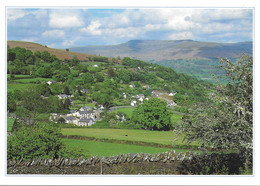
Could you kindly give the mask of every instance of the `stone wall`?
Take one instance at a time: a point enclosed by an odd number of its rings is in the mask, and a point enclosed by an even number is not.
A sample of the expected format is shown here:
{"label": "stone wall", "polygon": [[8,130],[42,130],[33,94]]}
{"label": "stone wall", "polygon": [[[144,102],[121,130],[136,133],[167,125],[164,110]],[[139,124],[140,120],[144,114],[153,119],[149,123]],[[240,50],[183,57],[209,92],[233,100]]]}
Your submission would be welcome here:
{"label": "stone wall", "polygon": [[168,151],[170,152],[159,153],[155,155],[139,153],[135,154],[120,154],[115,156],[105,157],[92,156],[87,159],[71,159],[66,158],[52,159],[45,159],[23,160],[7,160],[7,170],[8,174],[178,174],[178,166],[182,161],[186,160],[190,160],[197,154],[189,152],[182,152]]}

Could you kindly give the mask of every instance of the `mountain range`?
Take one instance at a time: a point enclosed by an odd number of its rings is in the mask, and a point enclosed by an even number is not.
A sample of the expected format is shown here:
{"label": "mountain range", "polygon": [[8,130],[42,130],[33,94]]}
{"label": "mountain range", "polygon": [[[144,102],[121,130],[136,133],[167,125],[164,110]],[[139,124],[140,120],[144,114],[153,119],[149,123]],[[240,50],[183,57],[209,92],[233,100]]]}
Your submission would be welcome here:
{"label": "mountain range", "polygon": [[231,58],[236,58],[243,53],[246,53],[252,55],[253,51],[253,45],[252,41],[233,43],[202,42],[191,40],[131,40],[123,44],[112,45],[92,46],[74,47],[70,48],[70,51],[75,52],[98,55],[102,56],[115,57],[129,57],[147,61],[161,61],[166,60],[189,59],[211,59],[224,57]]}

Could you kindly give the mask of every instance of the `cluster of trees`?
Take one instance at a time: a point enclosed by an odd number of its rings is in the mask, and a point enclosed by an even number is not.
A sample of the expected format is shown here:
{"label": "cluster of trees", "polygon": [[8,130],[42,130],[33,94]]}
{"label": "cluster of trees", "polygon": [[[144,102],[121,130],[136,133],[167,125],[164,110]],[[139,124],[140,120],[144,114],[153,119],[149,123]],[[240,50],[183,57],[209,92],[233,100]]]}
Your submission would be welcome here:
{"label": "cluster of trees", "polygon": [[74,148],[72,149],[67,147],[62,141],[61,137],[62,135],[60,129],[57,124],[51,123],[40,123],[38,122],[34,124],[29,126],[22,125],[24,124],[19,124],[19,127],[14,131],[12,133],[7,139],[7,159],[16,159],[20,160],[21,159],[26,160],[26,159],[49,158],[53,158],[53,159],[61,157],[71,158],[75,158],[84,157],[84,154],[81,153],[80,150]]}
{"label": "cluster of trees", "polygon": [[151,130],[168,130],[172,127],[171,124],[171,119],[170,117],[171,115],[166,102],[157,98],[152,98],[148,100],[145,100],[143,104],[138,106],[134,111],[133,113],[132,122],[133,122],[142,126],[146,129]]}
{"label": "cluster of trees", "polygon": [[132,59],[128,57],[124,57],[122,61],[122,64],[128,66],[132,68],[138,68],[138,67],[142,68],[148,66],[153,66],[153,64],[146,62],[136,59]]}
{"label": "cluster of trees", "polygon": [[59,59],[54,55],[52,55],[47,51],[42,52],[37,51],[34,53],[31,52],[31,50],[19,47],[12,48],[8,47],[7,50],[8,71],[11,74],[30,74],[33,69],[28,65],[34,65],[42,62],[51,63]]}
{"label": "cluster of trees", "polygon": [[219,151],[224,150],[238,152],[245,157],[247,162],[252,161],[253,145],[253,58],[250,56],[242,56],[236,64],[227,59],[223,59],[220,61],[221,67],[225,72],[228,83],[224,86],[220,85],[217,87],[216,91],[206,103],[202,104],[197,104],[192,108],[191,117],[184,118],[184,121],[180,127],[180,131],[185,133],[186,142],[199,141],[202,147],[210,147]]}
{"label": "cluster of trees", "polygon": [[[13,92],[8,92],[7,97],[7,108],[8,112],[16,113],[16,114],[19,118],[24,119],[31,118],[35,120],[39,114],[44,113],[49,113],[56,112],[65,113],[69,111],[69,106],[71,106],[71,101],[68,99],[63,100],[59,100],[58,97],[53,95],[53,93],[50,89],[46,84],[40,84],[22,92],[22,91],[17,90]],[[66,88],[63,90],[66,91]],[[49,97],[44,97],[44,96],[48,96]]]}
{"label": "cluster of trees", "polygon": [[106,57],[98,56],[94,56],[92,57],[93,61],[100,62],[109,62],[108,58]]}

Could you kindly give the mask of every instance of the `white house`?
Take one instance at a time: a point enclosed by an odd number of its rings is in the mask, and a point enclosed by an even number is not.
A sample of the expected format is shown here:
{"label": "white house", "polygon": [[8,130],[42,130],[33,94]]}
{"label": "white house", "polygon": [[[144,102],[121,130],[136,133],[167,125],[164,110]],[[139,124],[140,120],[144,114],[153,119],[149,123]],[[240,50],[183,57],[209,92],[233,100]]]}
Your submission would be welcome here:
{"label": "white house", "polygon": [[132,100],[131,102],[131,106],[136,106],[137,102],[136,100]]}
{"label": "white house", "polygon": [[169,92],[169,96],[173,96],[178,93],[174,91],[170,93]]}
{"label": "white house", "polygon": [[79,119],[76,117],[73,116],[69,116],[65,118],[65,123],[69,123],[73,124],[78,125],[78,123]]}
{"label": "white house", "polygon": [[80,111],[87,111],[92,110],[92,107],[87,106],[86,107],[82,107],[81,106]]}
{"label": "white house", "polygon": [[128,98],[127,97],[126,93],[123,93],[123,94],[124,99]]}
{"label": "white house", "polygon": [[52,83],[56,83],[56,81],[54,80],[50,80],[46,83],[49,85],[54,84]]}
{"label": "white house", "polygon": [[65,99],[69,98],[70,99],[74,97],[74,95],[60,94],[59,96],[58,94],[58,99]]}
{"label": "white house", "polygon": [[136,86],[131,84],[129,86],[130,88],[134,88]]}
{"label": "white house", "polygon": [[94,67],[98,67],[98,65],[96,64],[94,65],[92,66]]}
{"label": "white house", "polygon": [[78,123],[78,126],[90,126],[96,122],[94,120],[90,118],[91,119],[85,118],[81,118]]}

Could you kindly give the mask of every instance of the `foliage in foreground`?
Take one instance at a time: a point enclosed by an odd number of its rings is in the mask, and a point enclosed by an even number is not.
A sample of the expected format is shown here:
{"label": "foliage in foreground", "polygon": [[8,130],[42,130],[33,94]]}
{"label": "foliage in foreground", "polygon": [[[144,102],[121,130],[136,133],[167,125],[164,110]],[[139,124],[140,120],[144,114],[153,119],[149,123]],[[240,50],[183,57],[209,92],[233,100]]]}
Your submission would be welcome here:
{"label": "foliage in foreground", "polygon": [[197,105],[193,110],[193,114],[191,118],[186,118],[182,127],[181,128],[186,134],[186,139],[189,143],[195,140],[200,140],[202,146],[209,146],[215,149],[220,150],[237,151],[245,157],[247,162],[252,160],[253,136],[253,58],[249,56],[242,56],[236,64],[226,59],[220,60],[221,66],[225,71],[229,83],[225,86],[219,86],[215,94],[211,96],[210,101],[206,104]]}
{"label": "foliage in foreground", "polygon": [[74,149],[69,149],[65,146],[60,137],[61,137],[60,128],[51,123],[37,123],[30,126],[21,126],[8,137],[7,142],[7,159],[23,159],[44,158],[48,158],[69,157],[79,157],[81,153]]}

